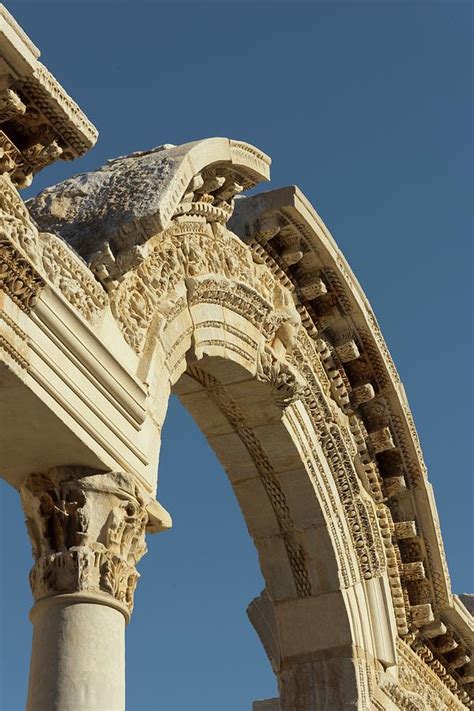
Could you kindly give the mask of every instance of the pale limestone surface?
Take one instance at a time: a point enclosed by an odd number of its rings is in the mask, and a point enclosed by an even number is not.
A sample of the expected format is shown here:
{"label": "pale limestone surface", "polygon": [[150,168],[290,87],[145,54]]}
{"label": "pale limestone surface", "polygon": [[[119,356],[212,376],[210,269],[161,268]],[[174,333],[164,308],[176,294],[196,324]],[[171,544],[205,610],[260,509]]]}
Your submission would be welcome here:
{"label": "pale limestone surface", "polygon": [[[111,160],[98,171],[76,176],[44,191],[29,204],[31,213],[41,230],[57,232],[87,260],[108,245],[114,254],[128,248],[142,244],[152,236],[167,228],[180,203],[182,214],[194,214],[200,204],[202,214],[216,220],[226,220],[231,212],[230,202],[242,189],[251,187],[268,176],[269,158],[249,145],[224,139],[215,138],[177,146],[166,145]],[[213,194],[213,202],[199,202],[202,194]]]}
{"label": "pale limestone surface", "polygon": [[70,160],[80,155],[93,146],[97,138],[97,131],[74,101],[68,95],[46,68],[39,60],[40,52],[26,35],[4,6],[0,3],[0,43],[1,47],[0,66],[0,170],[9,174],[14,184],[18,187],[30,185],[34,174],[57,159]]}
{"label": "pale limestone surface", "polygon": [[31,617],[34,627],[27,708],[32,711],[60,710],[65,711],[109,711],[124,708],[125,688],[125,618],[120,611],[106,604],[94,604],[83,599],[60,595],[48,598],[33,610]]}
{"label": "pale limestone surface", "polygon": [[[75,177],[43,192],[25,207],[15,188],[43,164],[25,168],[27,156],[4,162],[0,177],[0,445],[3,477],[20,491],[35,559],[30,578],[35,604],[31,614],[34,630],[28,708],[40,711],[63,709],[118,710],[124,708],[124,627],[131,614],[139,560],[146,550],[145,534],[170,528],[172,518],[156,500],[160,437],[170,392],[177,393],[218,455],[228,475],[259,556],[266,588],[247,610],[279,682],[279,698],[254,703],[258,711],[311,711],[315,709],[469,709],[474,679],[471,658],[473,627],[468,598],[452,594],[432,490],[403,386],[366,297],[321,219],[296,186],[245,198],[239,193],[269,177],[269,157],[251,145],[220,137],[141,152],[112,161],[95,173]],[[41,106],[52,126],[64,125],[78,153],[96,133],[61,88],[36,67],[37,51],[2,7],[2,60],[35,85],[42,82],[51,92]],[[11,81],[4,90],[2,128],[21,125],[30,110],[26,92],[15,93],[20,84]],[[64,154],[47,150],[51,160]]]}

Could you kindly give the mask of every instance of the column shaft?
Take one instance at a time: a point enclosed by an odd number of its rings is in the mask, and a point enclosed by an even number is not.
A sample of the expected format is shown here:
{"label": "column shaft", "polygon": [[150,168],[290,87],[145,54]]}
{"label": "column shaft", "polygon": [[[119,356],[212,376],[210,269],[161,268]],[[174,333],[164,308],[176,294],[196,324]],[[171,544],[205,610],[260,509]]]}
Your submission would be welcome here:
{"label": "column shaft", "polygon": [[99,472],[81,467],[60,467],[47,472],[28,475],[21,489],[21,496],[32,545],[35,562],[30,574],[30,582],[36,603],[31,612],[31,618],[34,628],[27,711],[122,711],[125,707],[125,649],[124,630],[133,608],[133,596],[138,577],[136,564],[146,551],[145,534],[148,523],[147,497],[137,486],[132,477],[123,472]]}
{"label": "column shaft", "polygon": [[65,600],[65,595],[57,598],[48,598],[36,605],[31,616],[34,627],[27,711],[123,711],[125,707],[125,618],[119,610],[102,604]]}

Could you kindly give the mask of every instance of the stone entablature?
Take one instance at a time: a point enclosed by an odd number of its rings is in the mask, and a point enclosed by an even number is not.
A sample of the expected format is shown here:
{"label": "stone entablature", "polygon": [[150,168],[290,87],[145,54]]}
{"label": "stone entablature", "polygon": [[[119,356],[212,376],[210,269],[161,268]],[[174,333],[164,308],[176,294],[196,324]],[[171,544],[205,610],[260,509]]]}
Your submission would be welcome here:
{"label": "stone entablature", "polygon": [[57,159],[70,160],[81,155],[96,143],[97,131],[78,106],[67,94],[39,59],[40,53],[6,9],[0,4],[0,172],[8,173],[16,187],[26,187],[31,183],[33,175]]}
{"label": "stone entablature", "polygon": [[[469,683],[470,676],[457,672],[449,655],[445,658],[437,648],[437,640],[446,635],[446,625],[450,626],[461,660],[469,659],[474,641],[472,624],[459,623],[463,615],[453,597],[436,508],[419,440],[403,386],[370,305],[353,273],[328,230],[309,202],[297,187],[288,187],[238,200],[229,226],[254,249],[262,249],[294,284],[300,306],[303,323],[310,321],[326,373],[334,384],[332,395],[348,418],[357,451],[358,473],[376,503],[384,502],[388,506],[394,557],[388,567],[399,634],[409,639],[422,639],[427,648],[462,686]],[[291,260],[287,255],[291,247]]]}

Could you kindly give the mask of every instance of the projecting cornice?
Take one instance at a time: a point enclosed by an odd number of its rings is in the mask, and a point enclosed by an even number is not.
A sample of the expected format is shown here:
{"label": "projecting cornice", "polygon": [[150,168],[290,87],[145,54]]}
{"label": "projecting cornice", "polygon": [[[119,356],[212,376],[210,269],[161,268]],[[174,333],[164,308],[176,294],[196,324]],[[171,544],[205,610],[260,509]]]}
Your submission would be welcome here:
{"label": "projecting cornice", "polygon": [[30,184],[35,173],[58,159],[71,160],[81,155],[93,146],[97,139],[97,131],[79,107],[64,90],[44,65],[39,60],[40,52],[31,41],[2,4],[0,4],[0,173],[8,173],[16,187],[24,187]]}

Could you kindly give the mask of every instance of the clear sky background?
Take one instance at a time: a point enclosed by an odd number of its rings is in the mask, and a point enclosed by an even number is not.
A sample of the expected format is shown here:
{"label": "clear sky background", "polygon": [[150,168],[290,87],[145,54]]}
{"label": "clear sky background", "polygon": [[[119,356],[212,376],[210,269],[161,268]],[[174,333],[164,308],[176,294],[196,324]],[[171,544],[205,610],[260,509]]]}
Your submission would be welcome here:
{"label": "clear sky background", "polygon": [[[406,387],[434,487],[455,592],[473,591],[472,564],[472,202],[472,4],[459,2],[232,2],[94,1],[23,2],[11,0],[5,4],[42,51],[42,60],[100,129],[98,145],[80,161],[53,166],[39,175],[24,197],[73,174],[99,167],[106,159],[169,142],[177,144],[209,136],[228,136],[252,143],[273,157],[272,186],[298,184],[324,219],[368,295]],[[139,565],[141,574],[132,621],[127,632],[127,707],[129,711],[250,711],[252,700],[275,695],[276,686],[271,669],[244,611],[263,586],[256,554],[223,471],[188,414],[172,399],[165,430],[158,497],[175,518],[173,531],[149,538],[149,552]],[[31,634],[28,612],[31,602],[27,577],[32,559],[17,494],[4,484],[0,490],[0,603],[0,709],[14,711],[24,708]]]}

